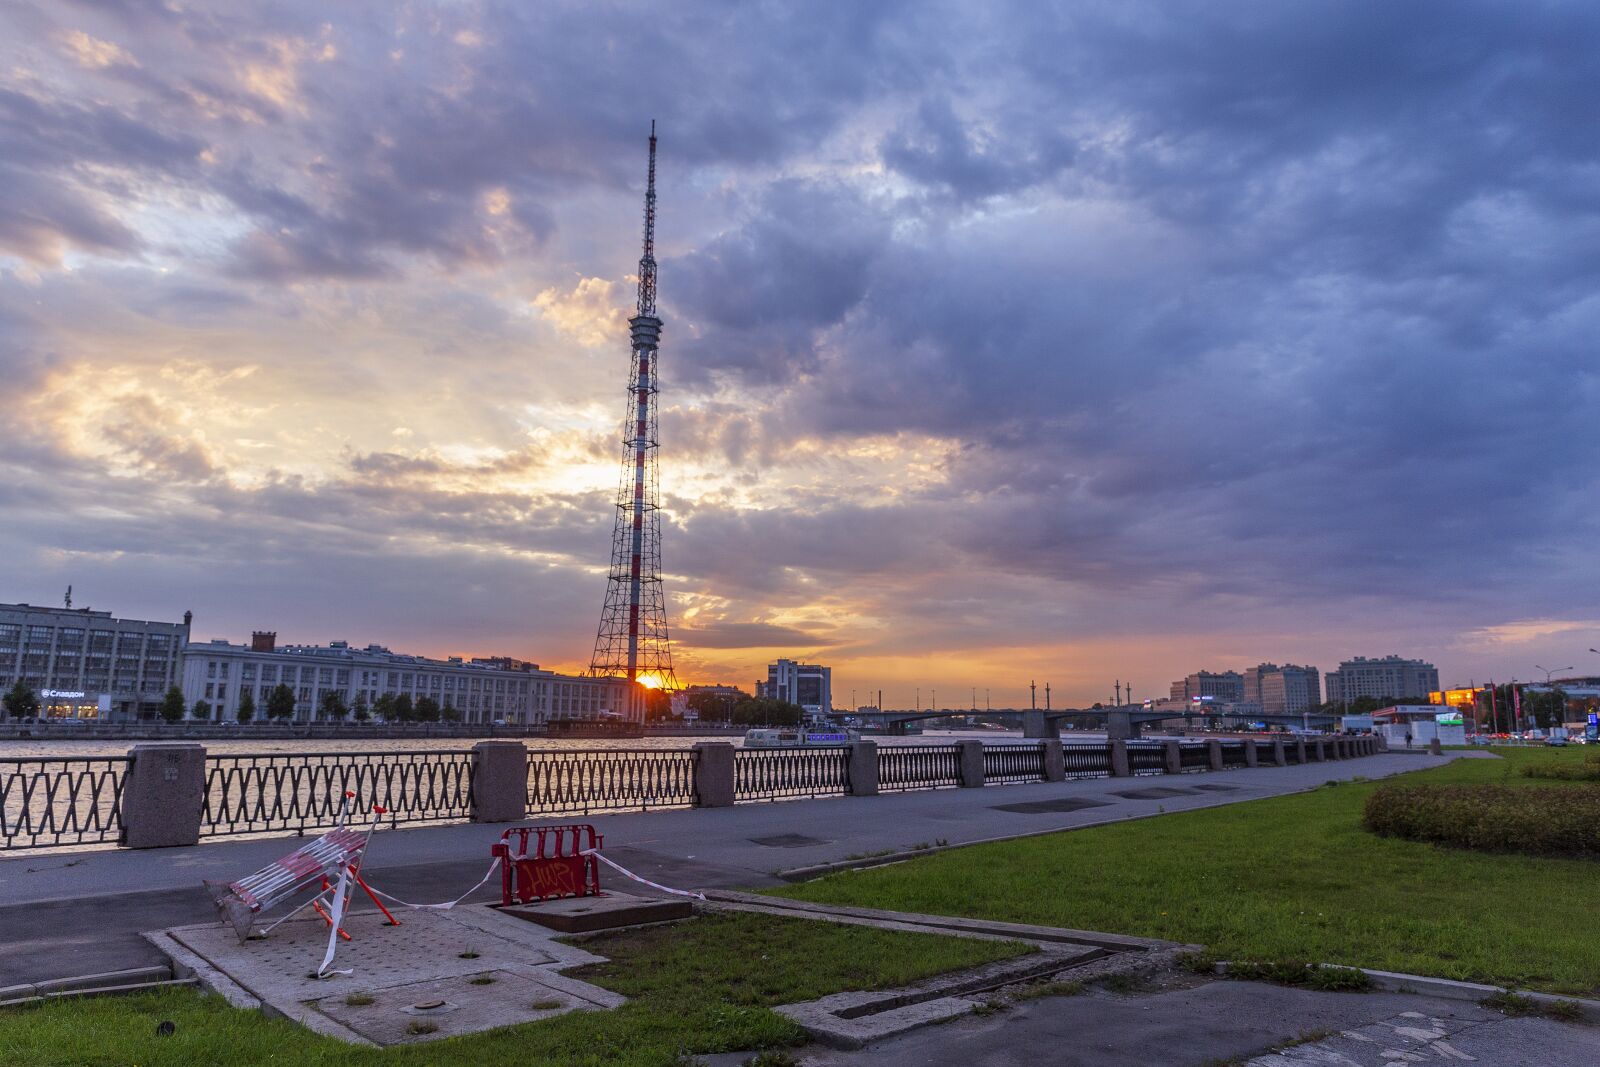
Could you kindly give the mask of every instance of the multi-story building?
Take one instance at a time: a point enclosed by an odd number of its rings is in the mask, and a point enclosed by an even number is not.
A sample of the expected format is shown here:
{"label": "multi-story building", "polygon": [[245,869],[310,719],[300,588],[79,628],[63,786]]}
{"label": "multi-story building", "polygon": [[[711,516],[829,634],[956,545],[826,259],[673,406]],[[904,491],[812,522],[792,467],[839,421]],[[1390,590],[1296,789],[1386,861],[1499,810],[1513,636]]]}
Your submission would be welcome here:
{"label": "multi-story building", "polygon": [[94,718],[122,720],[156,716],[166,691],[177,682],[181,655],[188,639],[193,614],[186,612],[181,623],[113,618],[110,612],[86,609],[37,607],[26,604],[0,604],[0,690],[10,689],[19,679],[39,695],[42,716],[61,718]]}
{"label": "multi-story building", "polygon": [[757,697],[782,700],[801,706],[809,717],[821,717],[831,714],[831,668],[823,666],[800,664],[788,659],[781,659],[769,665],[766,681],[756,681]]}
{"label": "multi-story building", "polygon": [[1245,700],[1260,704],[1267,715],[1288,715],[1301,714],[1317,707],[1322,703],[1320,678],[1318,668],[1288,664],[1280,666],[1269,662],[1244,670],[1243,676]]}
{"label": "multi-story building", "polygon": [[371,708],[381,696],[409,696],[413,704],[424,696],[458,712],[461,721],[534,725],[557,719],[643,718],[643,703],[637,687],[620,678],[561,675],[509,657],[435,659],[395,653],[377,644],[357,649],[340,640],[325,646],[299,645],[277,646],[275,633],[257,632],[250,646],[234,645],[222,638],[189,646],[184,657],[182,685],[187,702],[208,701],[215,719],[236,720],[242,692],[251,692],[258,717],[264,716],[268,697],[278,685],[288,685],[295,695],[295,719],[319,719],[325,693],[337,693],[349,709],[360,702]]}
{"label": "multi-story building", "polygon": [[1330,671],[1325,676],[1327,702],[1347,705],[1362,697],[1372,697],[1380,700],[1425,697],[1431,692],[1440,690],[1438,670],[1434,665],[1423,661],[1390,655],[1380,658],[1359,657],[1341,662],[1337,671]]}
{"label": "multi-story building", "polygon": [[1169,696],[1171,700],[1185,700],[1190,701],[1202,698],[1209,698],[1220,703],[1239,703],[1245,700],[1243,678],[1237,671],[1215,672],[1201,671],[1171,683]]}

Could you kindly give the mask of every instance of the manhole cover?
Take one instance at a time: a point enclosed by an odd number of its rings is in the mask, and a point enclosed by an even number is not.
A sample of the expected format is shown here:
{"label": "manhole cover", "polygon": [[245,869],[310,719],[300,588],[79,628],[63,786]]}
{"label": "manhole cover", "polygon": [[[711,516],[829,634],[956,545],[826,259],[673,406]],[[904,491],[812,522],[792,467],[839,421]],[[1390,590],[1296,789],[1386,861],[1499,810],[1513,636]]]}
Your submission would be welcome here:
{"label": "manhole cover", "polygon": [[1095,807],[1106,806],[1108,802],[1071,798],[1039,801],[993,806],[993,810],[1029,814],[1060,813]]}
{"label": "manhole cover", "polygon": [[1240,787],[1228,785],[1208,784],[1201,784],[1194,787],[1196,789],[1212,792],[1226,792],[1237,791]]}
{"label": "manhole cover", "polygon": [[1138,790],[1131,790],[1114,792],[1113,795],[1128,799],[1145,800],[1163,799],[1187,795],[1194,795],[1197,790],[1185,788],[1156,787]]}
{"label": "manhole cover", "polygon": [[750,839],[753,843],[766,847],[781,848],[793,848],[817,845],[827,844],[827,841],[803,835],[793,833]]}

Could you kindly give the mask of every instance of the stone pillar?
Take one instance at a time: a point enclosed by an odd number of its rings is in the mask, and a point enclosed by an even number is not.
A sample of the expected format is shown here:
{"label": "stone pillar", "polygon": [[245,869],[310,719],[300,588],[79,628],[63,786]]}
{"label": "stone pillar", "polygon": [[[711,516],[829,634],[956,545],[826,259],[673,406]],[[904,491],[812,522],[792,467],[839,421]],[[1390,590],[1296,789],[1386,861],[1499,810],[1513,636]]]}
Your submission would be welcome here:
{"label": "stone pillar", "polygon": [[878,756],[876,743],[871,741],[856,741],[849,744],[848,768],[849,794],[855,796],[873,796],[878,794],[879,790]]}
{"label": "stone pillar", "polygon": [[473,745],[472,822],[501,823],[522,821],[527,816],[528,752],[523,742],[506,740],[485,740]]}
{"label": "stone pillar", "polygon": [[734,805],[736,787],[735,748],[730,742],[699,742],[691,747],[697,756],[695,775],[695,793],[698,806],[709,808]]}
{"label": "stone pillar", "polygon": [[206,777],[206,749],[200,743],[138,743],[129,752],[130,763],[125,777],[120,804],[121,843],[131,849],[195,845],[199,841]]}
{"label": "stone pillar", "polygon": [[1023,736],[1027,739],[1044,739],[1059,738],[1060,720],[1053,717],[1047,718],[1044,712],[1035,710],[1023,711]]}
{"label": "stone pillar", "polygon": [[1165,764],[1165,774],[1182,774],[1181,743],[1175,740],[1166,740],[1163,745]]}
{"label": "stone pillar", "polygon": [[985,784],[983,749],[983,742],[976,740],[958,741],[960,752],[960,784],[962,788],[982,788]]}
{"label": "stone pillar", "polygon": [[1297,750],[1297,762],[1303,766],[1307,761],[1307,746],[1304,738],[1297,738],[1295,742]]}
{"label": "stone pillar", "polygon": [[1044,781],[1061,781],[1065,779],[1064,753],[1062,743],[1059,739],[1042,741],[1044,772]]}
{"label": "stone pillar", "polygon": [[1258,760],[1257,743],[1254,738],[1246,738],[1242,741],[1246,767],[1254,767],[1258,766]]}
{"label": "stone pillar", "polygon": [[1280,738],[1274,738],[1272,742],[1272,760],[1275,765],[1281,767],[1287,765],[1287,760],[1284,741]]}
{"label": "stone pillar", "polygon": [[1125,741],[1118,739],[1108,741],[1110,774],[1114,777],[1131,777],[1127,747]]}
{"label": "stone pillar", "polygon": [[1111,711],[1106,713],[1106,725],[1108,738],[1114,740],[1131,740],[1140,737],[1140,724],[1133,720],[1131,713],[1120,711]]}
{"label": "stone pillar", "polygon": [[1327,739],[1319,737],[1312,742],[1312,758],[1319,763],[1327,760]]}
{"label": "stone pillar", "polygon": [[1220,739],[1212,738],[1207,740],[1208,763],[1211,771],[1221,771],[1224,766],[1223,762],[1222,745]]}

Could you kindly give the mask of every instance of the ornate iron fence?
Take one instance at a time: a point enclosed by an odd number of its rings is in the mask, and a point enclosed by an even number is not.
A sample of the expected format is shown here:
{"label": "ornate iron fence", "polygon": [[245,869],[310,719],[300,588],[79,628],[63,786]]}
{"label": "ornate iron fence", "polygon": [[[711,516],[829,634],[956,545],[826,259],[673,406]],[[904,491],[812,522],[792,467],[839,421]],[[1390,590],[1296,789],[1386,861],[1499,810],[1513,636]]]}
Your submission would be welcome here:
{"label": "ornate iron fence", "polygon": [[827,747],[776,749],[736,749],[734,755],[736,801],[847,795],[850,790],[848,747]]}
{"label": "ornate iron fence", "polygon": [[1164,774],[1166,769],[1164,748],[1161,743],[1130,743],[1126,744],[1130,773],[1134,776]]}
{"label": "ornate iron fence", "polygon": [[[258,832],[323,830],[336,825],[345,792],[354,793],[359,811],[365,814],[373,804],[386,808],[386,825],[471,818],[472,752],[414,751],[224,755],[208,755],[205,796],[200,831],[202,837]],[[352,820],[359,824],[367,816],[358,813]]]}
{"label": "ornate iron fence", "polygon": [[1301,743],[1294,741],[1285,741],[1285,748],[1286,762],[1289,764],[1300,764],[1304,762],[1301,757]]}
{"label": "ornate iron fence", "polygon": [[880,746],[877,751],[880,791],[888,791],[955,786],[961,785],[961,768],[960,745],[938,745]]}
{"label": "ornate iron fence", "polygon": [[1110,749],[1109,743],[1077,742],[1063,742],[1062,747],[1066,778],[1108,777],[1111,772]]}
{"label": "ornate iron fence", "polygon": [[20,849],[93,844],[115,844],[120,836],[120,797],[129,763],[126,757],[93,757],[85,758],[0,758],[0,849]]}
{"label": "ornate iron fence", "polygon": [[1206,743],[1202,742],[1198,744],[1185,743],[1180,745],[1180,767],[1183,773],[1209,772],[1210,767],[1208,747]]}
{"label": "ornate iron fence", "polygon": [[1244,741],[1221,741],[1222,755],[1223,768],[1243,767],[1247,766]]}
{"label": "ornate iron fence", "polygon": [[527,798],[529,815],[694,806],[696,802],[695,777],[698,755],[694,750],[642,749],[595,749],[576,751],[529,751]]}
{"label": "ornate iron fence", "polygon": [[1008,744],[995,746],[985,746],[983,750],[984,778],[986,784],[991,782],[1014,783],[1043,781],[1045,774],[1044,746],[1040,745]]}

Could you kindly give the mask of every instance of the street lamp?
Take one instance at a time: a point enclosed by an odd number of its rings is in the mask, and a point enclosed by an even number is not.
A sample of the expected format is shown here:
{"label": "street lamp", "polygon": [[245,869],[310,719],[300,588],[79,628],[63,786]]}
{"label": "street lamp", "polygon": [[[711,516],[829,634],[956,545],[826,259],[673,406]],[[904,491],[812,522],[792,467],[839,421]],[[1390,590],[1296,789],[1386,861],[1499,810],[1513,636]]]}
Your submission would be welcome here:
{"label": "street lamp", "polygon": [[1551,683],[1551,676],[1557,671],[1572,670],[1576,668],[1570,666],[1560,667],[1552,669],[1545,668],[1541,665],[1536,664],[1534,669],[1546,672],[1546,682],[1547,688]]}

